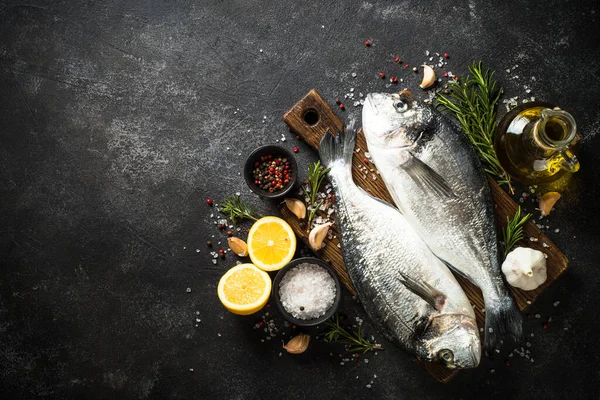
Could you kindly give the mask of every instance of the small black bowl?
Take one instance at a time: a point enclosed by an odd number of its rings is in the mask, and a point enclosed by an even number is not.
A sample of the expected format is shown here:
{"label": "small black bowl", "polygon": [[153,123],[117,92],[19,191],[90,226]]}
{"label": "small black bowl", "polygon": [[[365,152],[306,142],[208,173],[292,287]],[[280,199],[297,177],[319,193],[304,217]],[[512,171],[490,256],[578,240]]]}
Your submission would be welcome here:
{"label": "small black bowl", "polygon": [[[300,326],[315,326],[329,319],[338,309],[341,299],[341,287],[339,279],[334,269],[324,261],[320,259],[312,257],[307,257],[294,260],[289,263],[280,270],[278,272],[272,284],[272,297],[281,313],[285,319],[293,324]],[[334,301],[330,308],[320,317],[309,320],[302,320],[294,317],[286,311],[281,301],[279,293],[279,286],[282,279],[288,271],[303,263],[305,263],[317,265],[325,269],[331,276],[335,283],[336,293]]]}
{"label": "small black bowl", "polygon": [[[245,163],[244,170],[244,178],[247,184],[252,191],[262,197],[272,199],[281,198],[291,191],[295,184],[296,183],[298,170],[296,161],[292,153],[282,147],[273,145],[266,145],[255,149],[248,157]],[[289,160],[291,173],[289,181],[282,189],[272,193],[257,186],[254,183],[253,171],[255,167],[255,163],[260,160],[261,156],[266,156],[271,155],[274,157],[282,157]]]}

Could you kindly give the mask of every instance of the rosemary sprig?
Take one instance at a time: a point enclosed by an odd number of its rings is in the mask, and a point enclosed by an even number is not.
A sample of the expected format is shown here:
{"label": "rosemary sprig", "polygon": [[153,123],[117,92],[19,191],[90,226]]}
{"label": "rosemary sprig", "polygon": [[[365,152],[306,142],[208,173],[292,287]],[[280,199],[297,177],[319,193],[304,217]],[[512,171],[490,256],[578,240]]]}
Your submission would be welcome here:
{"label": "rosemary sprig", "polygon": [[234,224],[240,220],[247,219],[258,220],[258,215],[251,206],[239,198],[239,196],[228,196],[220,205],[220,213],[228,213],[230,218]]}
{"label": "rosemary sprig", "polygon": [[481,62],[474,62],[469,68],[470,74],[461,82],[450,82],[449,87],[449,94],[446,96],[438,92],[436,98],[437,106],[447,110],[457,118],[463,130],[475,148],[484,166],[485,171],[494,177],[500,185],[506,184],[510,193],[515,194],[511,182],[511,178],[501,165],[498,159],[494,146],[494,133],[496,125],[496,110],[498,101],[502,93],[502,88],[497,88],[497,83],[494,78],[494,71],[487,69],[483,70]]}
{"label": "rosemary sprig", "polygon": [[526,222],[532,215],[528,213],[521,217],[521,207],[519,206],[515,214],[511,220],[507,215],[507,220],[508,222],[507,227],[503,229],[504,253],[504,259],[507,255],[517,242],[523,239],[523,227]]}
{"label": "rosemary sprig", "polygon": [[328,342],[334,342],[343,344],[348,346],[347,350],[350,352],[358,352],[360,351],[364,353],[368,351],[377,350],[384,350],[380,344],[372,343],[367,339],[366,339],[361,336],[361,324],[356,332],[350,332],[342,327],[339,322],[339,317],[336,313],[335,319],[332,318],[325,322],[330,329],[325,333],[325,337]]}
{"label": "rosemary sprig", "polygon": [[323,180],[330,169],[321,167],[320,159],[314,163],[308,165],[308,176],[306,184],[307,186],[310,202],[307,206],[309,213],[307,224],[308,229],[310,229],[312,220],[319,208],[323,204],[322,200],[317,203],[317,194]]}

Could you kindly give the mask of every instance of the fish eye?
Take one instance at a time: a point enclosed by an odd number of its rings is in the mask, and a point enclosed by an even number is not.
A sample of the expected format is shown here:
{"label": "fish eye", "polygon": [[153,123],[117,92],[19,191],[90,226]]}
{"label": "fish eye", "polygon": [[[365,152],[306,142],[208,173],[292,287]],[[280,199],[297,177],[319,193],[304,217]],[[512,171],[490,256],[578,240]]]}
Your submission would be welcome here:
{"label": "fish eye", "polygon": [[401,96],[397,94],[393,94],[392,97],[394,110],[399,113],[403,113],[407,111],[409,108],[409,103],[406,99]]}
{"label": "fish eye", "polygon": [[407,104],[402,101],[396,101],[394,105],[397,112],[405,112],[408,108]]}
{"label": "fish eye", "polygon": [[448,349],[443,349],[438,352],[438,356],[447,363],[452,363],[454,359],[454,356],[452,351]]}

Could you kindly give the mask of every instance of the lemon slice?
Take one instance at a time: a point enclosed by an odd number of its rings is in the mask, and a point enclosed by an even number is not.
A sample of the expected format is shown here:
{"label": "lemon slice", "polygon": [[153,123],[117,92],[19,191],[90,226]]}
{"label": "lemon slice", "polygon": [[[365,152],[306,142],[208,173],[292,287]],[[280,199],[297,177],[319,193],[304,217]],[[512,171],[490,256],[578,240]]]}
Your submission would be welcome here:
{"label": "lemon slice", "polygon": [[260,219],[252,226],[249,232],[247,242],[249,255],[254,265],[265,271],[274,271],[280,269],[292,260],[296,249],[296,237],[291,227],[282,219],[277,217],[269,216]]}
{"label": "lemon slice", "polygon": [[221,278],[218,285],[218,296],[223,305],[232,313],[240,315],[247,315],[252,314],[260,310],[267,302],[269,298],[271,289],[271,280],[268,274],[252,264],[247,263],[235,266],[225,273]]}

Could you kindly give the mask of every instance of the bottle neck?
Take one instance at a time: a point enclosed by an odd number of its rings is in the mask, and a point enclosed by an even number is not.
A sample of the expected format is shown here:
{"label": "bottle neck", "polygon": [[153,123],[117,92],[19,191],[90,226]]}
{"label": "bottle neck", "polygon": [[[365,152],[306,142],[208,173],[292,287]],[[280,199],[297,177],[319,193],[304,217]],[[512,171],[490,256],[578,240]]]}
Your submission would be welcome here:
{"label": "bottle neck", "polygon": [[560,150],[565,148],[574,140],[576,133],[576,124],[574,118],[567,112],[557,109],[551,109],[547,108],[541,111],[541,118],[535,124],[533,130],[533,136],[536,143],[541,147],[547,150]]}

